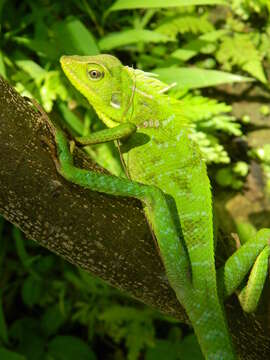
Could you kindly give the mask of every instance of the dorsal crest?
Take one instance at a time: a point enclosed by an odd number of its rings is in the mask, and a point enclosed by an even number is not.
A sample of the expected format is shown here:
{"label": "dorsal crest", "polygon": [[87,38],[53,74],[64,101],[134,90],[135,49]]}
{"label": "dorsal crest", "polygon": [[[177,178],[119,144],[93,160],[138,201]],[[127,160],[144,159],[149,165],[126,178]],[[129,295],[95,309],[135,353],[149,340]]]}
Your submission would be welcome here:
{"label": "dorsal crest", "polygon": [[136,88],[146,88],[153,92],[161,94],[165,93],[170,89],[174,87],[178,83],[173,83],[169,85],[163,82],[158,79],[158,74],[143,71],[139,69],[135,69],[131,67],[127,66],[125,66],[125,67],[133,78],[134,78],[134,81]]}

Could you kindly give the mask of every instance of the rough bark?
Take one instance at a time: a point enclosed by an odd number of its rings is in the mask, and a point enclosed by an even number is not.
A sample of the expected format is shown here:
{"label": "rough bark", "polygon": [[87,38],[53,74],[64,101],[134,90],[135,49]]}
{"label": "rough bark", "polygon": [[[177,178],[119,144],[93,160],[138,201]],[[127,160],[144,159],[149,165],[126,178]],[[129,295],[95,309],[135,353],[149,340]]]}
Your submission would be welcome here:
{"label": "rough bark", "polygon": [[[67,182],[57,174],[52,158],[51,151],[47,144],[48,142],[54,146],[53,139],[42,117],[29,103],[14,91],[4,80],[0,79],[0,214],[16,225],[30,238],[76,265],[81,267],[128,293],[135,298],[183,321],[188,322],[185,313],[177,301],[173,292],[169,286],[164,270],[139,202],[135,200],[110,196],[86,190]],[[243,358],[252,360],[270,358],[269,320],[267,303],[259,308],[265,315],[245,316],[234,299],[225,305],[235,343]],[[75,158],[78,166],[97,171],[104,171],[95,165],[80,151],[75,151]]]}

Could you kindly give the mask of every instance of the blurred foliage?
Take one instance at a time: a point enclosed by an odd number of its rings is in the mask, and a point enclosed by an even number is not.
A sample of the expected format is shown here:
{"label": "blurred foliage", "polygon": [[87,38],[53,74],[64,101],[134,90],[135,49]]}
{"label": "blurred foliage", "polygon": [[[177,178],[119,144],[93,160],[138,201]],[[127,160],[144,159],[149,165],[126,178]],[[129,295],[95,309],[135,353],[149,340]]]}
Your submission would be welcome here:
{"label": "blurred foliage", "polygon": [[[34,242],[23,238],[20,230],[6,223],[4,228],[4,220],[0,217],[0,269],[1,273],[0,284],[0,360],[24,359],[31,360],[72,360],[76,358],[81,360],[110,359],[121,359],[126,358],[130,360],[138,359],[140,354],[144,350],[147,358],[152,359],[154,354],[162,349],[174,347],[171,359],[177,359],[190,351],[184,343],[180,342],[182,334],[177,321],[164,316],[132,300],[128,297],[99,280],[94,278],[84,271],[76,268],[58,257],[41,248]],[[194,336],[188,338],[193,345],[193,352],[199,354],[196,359],[202,359],[199,348]]]}
{"label": "blurred foliage", "polygon": [[[255,158],[262,162],[268,186],[270,190],[270,150],[268,144],[254,147],[248,154],[234,156],[231,146],[234,139],[243,139],[254,125],[252,117],[245,115],[239,120],[231,113],[232,109],[225,99],[214,97],[215,91],[209,91],[210,87],[222,84],[233,84],[239,82],[254,83],[269,92],[268,78],[270,55],[270,6],[268,0],[98,0],[66,1],[39,0],[12,1],[0,0],[0,74],[9,80],[21,94],[37,99],[51,116],[57,116],[73,135],[87,134],[103,127],[93,111],[82,97],[73,89],[60,70],[59,57],[64,54],[92,55],[107,51],[120,58],[124,64],[159,74],[160,79],[169,83],[178,82],[169,94],[179,99],[184,115],[190,119],[192,124],[192,137],[199,143],[206,160],[210,164],[212,180],[221,186],[236,190],[242,187],[249,168],[250,159]],[[66,263],[61,259],[39,247],[33,242],[23,238],[20,232],[0,219],[0,359],[8,360],[39,359],[56,360],[77,358],[82,359],[135,359],[199,360],[203,358],[193,335],[183,336],[180,326],[174,321],[136,303],[100,281]],[[88,154],[97,162],[113,173],[124,176],[119,157],[114,144],[103,144],[85,148]],[[262,116],[269,116],[269,108],[263,105],[260,111]]]}

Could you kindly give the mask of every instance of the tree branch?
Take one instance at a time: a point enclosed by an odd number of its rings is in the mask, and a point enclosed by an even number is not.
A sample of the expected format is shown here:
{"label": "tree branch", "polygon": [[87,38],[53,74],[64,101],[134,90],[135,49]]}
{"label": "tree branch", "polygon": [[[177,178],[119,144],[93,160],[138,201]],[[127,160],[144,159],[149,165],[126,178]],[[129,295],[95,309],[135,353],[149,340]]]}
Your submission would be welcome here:
{"label": "tree branch", "polygon": [[[47,143],[54,147],[54,141],[46,123],[40,114],[23,98],[14,91],[4,80],[0,78],[0,213],[8,220],[16,225],[30,238],[76,265],[107,281],[114,286],[126,291],[135,298],[187,323],[187,318],[168,283],[162,264],[143,213],[140,202],[135,200],[106,195],[91,191],[69,183],[57,174],[52,158],[51,150]],[[270,358],[270,342],[267,323],[258,314],[256,317],[244,315],[240,309],[237,301],[233,298],[226,306],[231,328],[234,335],[234,340],[245,359],[256,360]],[[82,151],[75,150],[75,162],[78,166],[96,171],[105,171],[92,163]]]}

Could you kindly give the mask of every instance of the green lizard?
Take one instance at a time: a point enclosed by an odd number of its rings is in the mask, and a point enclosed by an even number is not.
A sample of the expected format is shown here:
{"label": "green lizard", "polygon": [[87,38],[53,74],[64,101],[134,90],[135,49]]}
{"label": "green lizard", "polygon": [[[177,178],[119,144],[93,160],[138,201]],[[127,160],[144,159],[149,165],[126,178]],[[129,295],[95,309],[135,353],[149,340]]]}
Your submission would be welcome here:
{"label": "green lizard", "polygon": [[67,180],[92,190],[114,195],[133,197],[141,200],[148,220],[155,235],[168,279],[179,301],[185,309],[193,326],[205,358],[209,360],[232,360],[237,358],[232,345],[223,309],[223,299],[235,291],[252,268],[247,286],[241,291],[240,299],[245,311],[254,311],[258,303],[268,268],[270,230],[264,228],[258,232],[256,238],[246,243],[228,259],[224,267],[217,272],[215,268],[211,191],[205,163],[197,145],[190,139],[188,122],[181,117],[181,108],[178,101],[164,93],[170,88],[151,74],[125,66],[116,58],[110,55],[99,55],[95,56],[61,56],[61,64],[64,72],[73,85],[84,95],[108,128],[74,140],[81,145],[86,145],[116,140],[122,140],[121,150],[128,178],[120,178],[88,171],[75,167],[66,137],[61,130],[55,129],[55,138],[58,150],[57,170]]}

